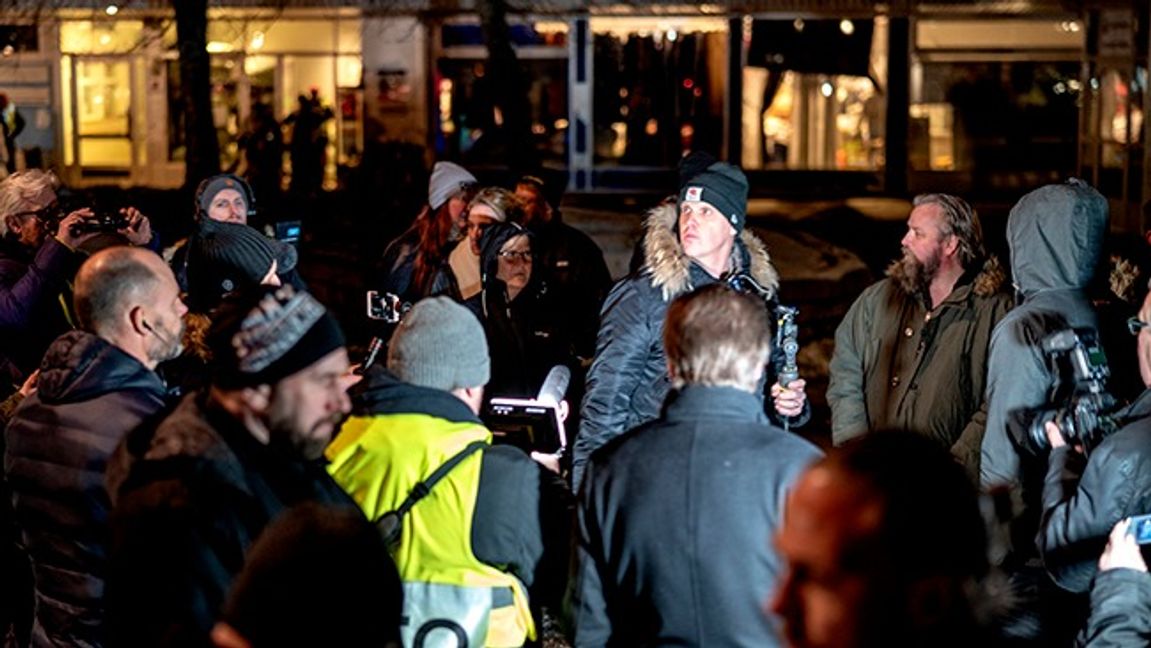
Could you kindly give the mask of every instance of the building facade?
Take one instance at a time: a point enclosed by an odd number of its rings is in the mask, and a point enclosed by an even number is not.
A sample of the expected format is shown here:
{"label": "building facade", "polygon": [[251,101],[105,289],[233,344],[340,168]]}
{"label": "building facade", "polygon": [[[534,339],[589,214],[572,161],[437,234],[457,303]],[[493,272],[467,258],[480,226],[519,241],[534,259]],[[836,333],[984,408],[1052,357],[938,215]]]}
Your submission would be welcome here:
{"label": "building facade", "polygon": [[[880,191],[897,193],[943,187],[960,192],[1014,192],[1073,173],[1089,178],[1119,202],[1138,206],[1151,192],[1146,176],[1147,3],[987,2],[865,2],[858,0],[783,0],[688,6],[654,3],[552,2],[510,7],[509,36],[524,73],[531,113],[531,138],[543,165],[568,172],[570,190],[660,188],[684,151],[700,147],[741,164],[762,190],[814,186],[845,193]],[[284,121],[312,91],[333,116],[325,124],[328,186],[335,186],[339,167],[357,164],[366,140],[399,139],[425,147],[429,158],[453,159],[478,168],[501,166],[507,151],[498,81],[492,77],[482,23],[472,4],[440,1],[324,7],[302,2],[272,10],[242,1],[210,9],[207,40],[212,62],[212,105],[224,168],[243,169],[239,142],[255,110],[267,109]],[[68,182],[177,186],[183,179],[183,135],[174,20],[163,2],[114,5],[0,17],[0,91],[9,94],[30,125],[18,142],[34,162],[57,167]]]}

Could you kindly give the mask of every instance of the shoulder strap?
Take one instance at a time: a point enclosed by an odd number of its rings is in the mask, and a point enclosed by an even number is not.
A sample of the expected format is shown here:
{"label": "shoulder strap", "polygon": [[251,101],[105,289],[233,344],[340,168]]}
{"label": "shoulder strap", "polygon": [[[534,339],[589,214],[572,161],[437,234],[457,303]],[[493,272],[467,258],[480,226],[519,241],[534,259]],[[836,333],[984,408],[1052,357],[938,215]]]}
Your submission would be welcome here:
{"label": "shoulder strap", "polygon": [[461,451],[449,459],[435,470],[430,476],[415,485],[405,500],[395,512],[402,519],[415,504],[429,494],[432,488],[460,463],[472,454],[488,445],[487,441],[473,441]]}

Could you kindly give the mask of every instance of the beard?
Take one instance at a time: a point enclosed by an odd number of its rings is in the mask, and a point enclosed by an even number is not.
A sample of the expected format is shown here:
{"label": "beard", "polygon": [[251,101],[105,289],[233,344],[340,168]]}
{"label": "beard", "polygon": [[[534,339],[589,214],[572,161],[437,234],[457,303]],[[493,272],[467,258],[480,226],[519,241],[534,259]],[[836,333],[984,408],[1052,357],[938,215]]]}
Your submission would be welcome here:
{"label": "beard", "polygon": [[171,333],[162,323],[154,327],[151,344],[145,350],[146,355],[151,362],[158,364],[177,358],[184,350],[183,338],[185,331],[184,323],[181,318],[179,329]]}
{"label": "beard", "polygon": [[286,455],[310,461],[320,459],[347,415],[341,412],[334,413],[310,424],[300,420],[301,414],[287,398],[274,398],[273,402],[268,414],[269,444],[286,453]]}
{"label": "beard", "polygon": [[901,259],[892,263],[888,270],[888,276],[894,279],[906,293],[919,296],[929,296],[931,283],[938,273],[941,262],[941,258],[938,250],[934,251],[923,261],[918,260],[909,249],[903,247],[903,255]]}

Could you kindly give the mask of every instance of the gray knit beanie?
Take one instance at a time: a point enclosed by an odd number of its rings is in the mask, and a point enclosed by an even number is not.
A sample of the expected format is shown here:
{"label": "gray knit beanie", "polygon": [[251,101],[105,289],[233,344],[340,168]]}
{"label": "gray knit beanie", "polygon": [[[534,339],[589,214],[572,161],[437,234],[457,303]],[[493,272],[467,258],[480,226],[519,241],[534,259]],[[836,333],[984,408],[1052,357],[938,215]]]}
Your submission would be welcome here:
{"label": "gray knit beanie", "polygon": [[486,385],[490,377],[490,358],[485,333],[478,319],[466,308],[443,296],[422,299],[404,316],[389,344],[386,367],[401,380],[415,385],[447,391],[459,388],[472,388]]}
{"label": "gray knit beanie", "polygon": [[429,182],[428,201],[429,206],[434,210],[439,208],[458,192],[469,185],[477,184],[477,180],[471,173],[457,164],[451,162],[441,161],[434,165]]}

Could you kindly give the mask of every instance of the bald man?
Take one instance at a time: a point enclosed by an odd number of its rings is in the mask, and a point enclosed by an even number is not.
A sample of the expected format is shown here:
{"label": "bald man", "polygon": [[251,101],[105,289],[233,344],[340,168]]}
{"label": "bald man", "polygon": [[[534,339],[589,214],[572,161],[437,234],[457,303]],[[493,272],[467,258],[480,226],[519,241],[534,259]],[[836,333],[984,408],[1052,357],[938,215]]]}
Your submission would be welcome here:
{"label": "bald man", "polygon": [[102,645],[103,599],[109,500],[103,483],[107,460],[123,436],[166,408],[167,388],[154,370],[157,364],[179,354],[185,311],[173,274],[157,254],[143,248],[115,247],[96,253],[79,268],[74,291],[74,305],[81,329],[64,334],[51,344],[42,362],[38,388],[18,411],[6,431],[5,467],[18,525],[33,564],[35,577],[36,614],[32,631],[34,645]]}

